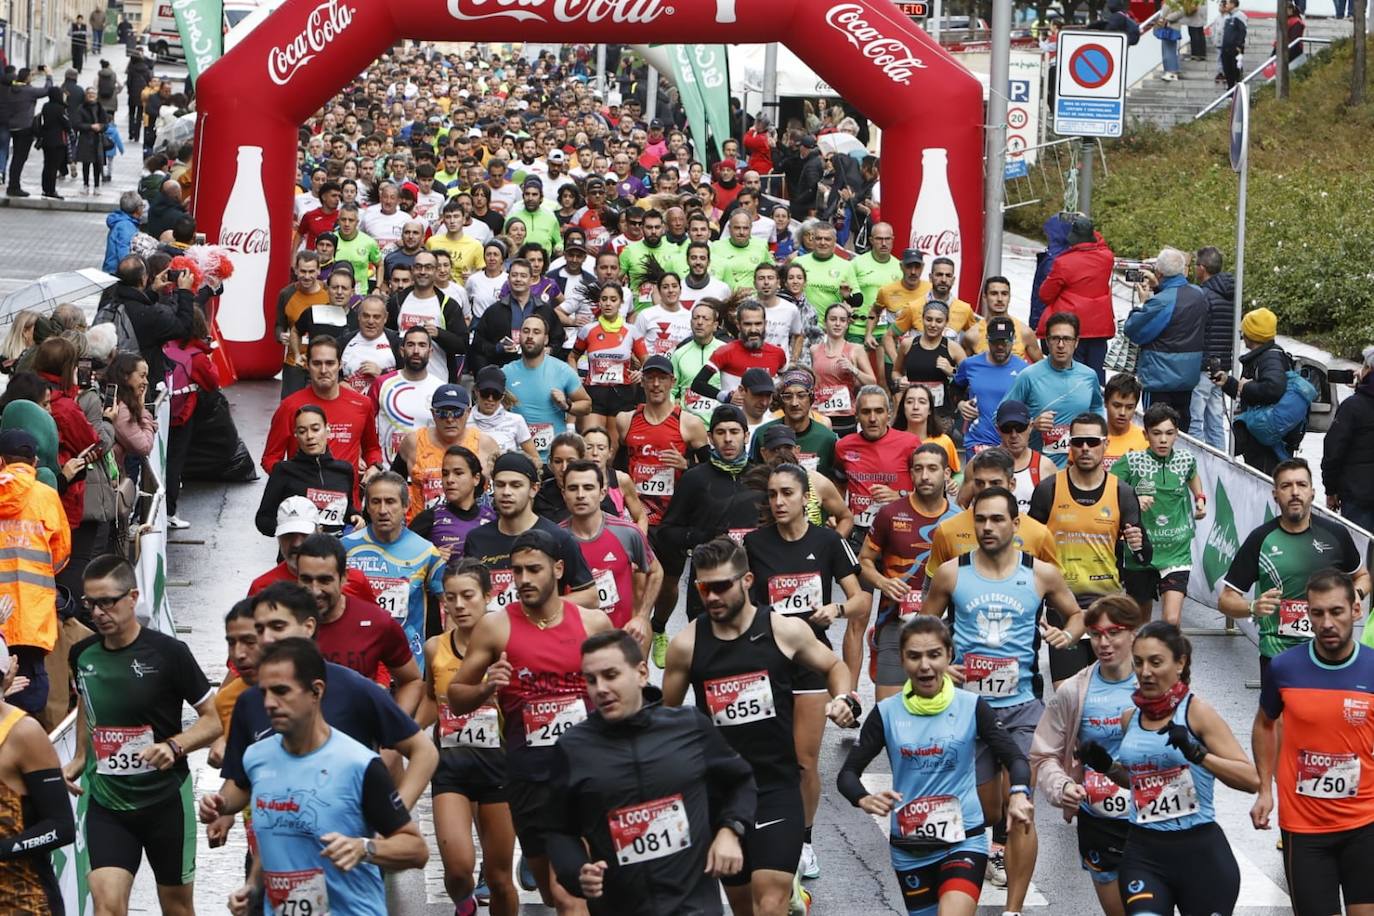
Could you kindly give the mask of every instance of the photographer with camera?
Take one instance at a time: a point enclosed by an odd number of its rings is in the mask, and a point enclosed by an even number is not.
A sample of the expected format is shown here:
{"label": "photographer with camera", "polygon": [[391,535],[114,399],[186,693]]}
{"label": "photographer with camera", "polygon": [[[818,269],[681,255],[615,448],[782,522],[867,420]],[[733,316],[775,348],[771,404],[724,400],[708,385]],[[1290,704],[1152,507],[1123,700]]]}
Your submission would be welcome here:
{"label": "photographer with camera", "polygon": [[[1363,363],[1354,381],[1354,394],[1340,403],[1325,438],[1321,470],[1328,508],[1340,511],[1344,517],[1367,530],[1374,530],[1374,345],[1363,350]],[[1328,374],[1328,379],[1335,381],[1333,372]]]}
{"label": "photographer with camera", "polygon": [[[119,282],[102,296],[101,312],[117,324],[121,311],[136,338],[138,351],[147,363],[151,382],[154,387],[163,380],[167,369],[162,347],[166,343],[191,336],[195,304],[193,296],[194,276],[188,271],[175,272],[167,269],[172,258],[160,252],[150,256],[146,262],[141,256],[131,254],[120,260],[116,273]],[[121,347],[129,342],[121,341]]]}
{"label": "photographer with camera", "polygon": [[1201,376],[1209,311],[1204,291],[1186,280],[1187,256],[1178,249],[1166,247],[1155,257],[1153,270],[1143,270],[1143,279],[1136,284],[1136,291],[1143,304],[1132,310],[1124,325],[1125,334],[1141,348],[1136,374],[1144,390],[1144,406],[1161,403],[1170,405],[1179,414],[1178,428],[1189,428],[1192,394]]}

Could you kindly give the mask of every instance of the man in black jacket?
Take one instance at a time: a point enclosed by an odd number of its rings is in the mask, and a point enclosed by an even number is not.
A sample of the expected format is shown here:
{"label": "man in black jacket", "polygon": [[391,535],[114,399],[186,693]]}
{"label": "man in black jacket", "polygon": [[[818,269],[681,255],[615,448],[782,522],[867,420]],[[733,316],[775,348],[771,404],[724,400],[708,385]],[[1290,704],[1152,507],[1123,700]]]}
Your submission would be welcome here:
{"label": "man in black jacket", "polygon": [[1208,316],[1204,332],[1204,372],[1193,393],[1190,405],[1190,423],[1188,433],[1215,448],[1224,450],[1226,446],[1225,423],[1225,407],[1221,391],[1211,380],[1206,369],[1209,364],[1224,369],[1231,367],[1234,357],[1234,304],[1235,282],[1234,275],[1223,271],[1223,256],[1217,248],[1208,246],[1197,250],[1194,259],[1195,281],[1206,297]]}
{"label": "man in black jacket", "polygon": [[532,269],[527,259],[515,258],[508,268],[509,294],[488,307],[476,324],[469,349],[470,363],[468,370],[474,375],[487,365],[502,366],[520,358],[519,337],[524,321],[532,314],[538,314],[545,318],[546,327],[551,328],[549,346],[555,353],[564,346],[565,336],[564,327],[554,314],[553,306],[531,298]]}
{"label": "man in black jacket", "polygon": [[798,151],[802,161],[799,172],[795,191],[792,198],[792,210],[795,218],[804,219],[810,216],[817,206],[817,195],[825,164],[817,148],[816,138],[809,133],[801,137],[798,142]]}
{"label": "man in black jacket", "polygon": [[1321,467],[1327,505],[1331,510],[1339,510],[1344,517],[1367,530],[1374,530],[1374,346],[1364,350],[1364,361],[1353,394],[1340,404],[1325,438]]}
{"label": "man in black jacket", "polygon": [[185,339],[191,335],[195,304],[192,292],[195,280],[189,271],[183,271],[175,282],[175,289],[169,297],[161,297],[157,291],[170,283],[165,272],[149,280],[143,258],[130,254],[120,261],[116,274],[119,283],[113,289],[111,304],[116,310],[122,308],[137,338],[139,351],[148,365],[150,385],[154,386],[163,379],[167,369],[162,347],[166,342]]}
{"label": "man in black jacket", "polygon": [[144,229],[145,233],[160,240],[162,233],[173,228],[179,220],[186,218],[188,214],[182,201],[180,184],[176,180],[169,179],[163,182],[160,193],[152,202]]}
{"label": "man in black jacket", "polygon": [[143,107],[142,92],[148,85],[153,75],[151,66],[147,60],[141,56],[141,52],[136,48],[130,50],[126,68],[125,81],[128,95],[129,113],[128,130],[130,143],[136,142],[140,139],[143,116]]}
{"label": "man in black jacket", "polygon": [[28,68],[20,69],[15,80],[2,88],[6,98],[5,109],[10,136],[13,146],[13,154],[8,164],[8,197],[29,197],[29,193],[22,190],[20,183],[23,169],[34,143],[33,124],[36,104],[47,96],[52,86],[52,76],[45,66],[40,65],[35,72],[44,76],[46,80],[42,86],[29,85],[30,73]]}
{"label": "man in black jacket", "polygon": [[[1239,379],[1230,377],[1226,370],[1213,374],[1213,380],[1227,396],[1236,400],[1235,411],[1237,415],[1248,409],[1272,405],[1278,402],[1287,389],[1287,372],[1294,366],[1291,357],[1276,343],[1277,317],[1268,308],[1259,308],[1247,313],[1241,321],[1242,340],[1247,351],[1238,358],[1243,371]],[[1232,426],[1235,439],[1235,453],[1241,455],[1247,464],[1265,474],[1271,474],[1282,459],[1272,448],[1256,440],[1250,433],[1243,419],[1238,415]],[[1305,424],[1300,423],[1283,437],[1290,454],[1301,442]]]}
{"label": "man in black jacket", "polygon": [[1221,6],[1222,18],[1222,32],[1220,46],[1220,57],[1223,73],[1228,89],[1234,88],[1241,78],[1241,72],[1239,58],[1244,51],[1248,29],[1248,24],[1245,15],[1239,11],[1239,0],[1222,0]]}
{"label": "man in black jacket", "polygon": [[648,685],[648,669],[638,643],[622,630],[593,635],[583,643],[581,669],[597,711],[564,734],[555,747],[555,796],[560,802],[552,811],[548,850],[558,880],[571,894],[588,899],[592,913],[637,914],[721,914],[719,877],[738,873],[744,863],[741,840],[756,813],[757,790],[751,766],[733,750],[703,712],[690,707],[665,708],[657,700],[657,691]]}

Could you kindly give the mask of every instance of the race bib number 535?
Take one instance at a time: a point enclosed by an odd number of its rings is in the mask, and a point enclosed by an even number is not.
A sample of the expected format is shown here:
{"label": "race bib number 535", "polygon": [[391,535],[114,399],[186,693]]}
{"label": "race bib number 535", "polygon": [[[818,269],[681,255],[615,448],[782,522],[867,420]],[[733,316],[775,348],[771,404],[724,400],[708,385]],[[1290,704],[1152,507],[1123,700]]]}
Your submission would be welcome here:
{"label": "race bib number 535", "polygon": [[95,727],[92,731],[92,745],[97,758],[97,774],[120,777],[154,772],[156,768],[141,756],[141,751],[154,745],[151,725],[132,727]]}

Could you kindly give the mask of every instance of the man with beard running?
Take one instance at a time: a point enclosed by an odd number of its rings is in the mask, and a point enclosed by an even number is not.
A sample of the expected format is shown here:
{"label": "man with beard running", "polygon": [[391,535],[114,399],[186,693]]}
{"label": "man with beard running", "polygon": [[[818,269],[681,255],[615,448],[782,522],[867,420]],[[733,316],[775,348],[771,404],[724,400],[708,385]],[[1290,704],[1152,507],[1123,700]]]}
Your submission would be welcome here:
{"label": "man with beard running", "polygon": [[377,433],[388,467],[395,458],[402,439],[408,434],[426,427],[431,422],[430,405],[434,393],[446,380],[430,372],[431,339],[425,327],[416,325],[404,331],[401,351],[402,363],[399,369],[383,376],[374,382],[369,395],[377,408]]}
{"label": "man with beard running", "polygon": [[724,881],[733,912],[762,916],[785,916],[788,910],[804,837],[803,810],[792,724],[793,701],[792,682],[798,667],[822,675],[831,698],[825,714],[839,726],[853,727],[861,709],[852,693],[849,672],[833,651],[821,644],[807,621],[774,612],[771,607],[755,607],[749,597],[754,580],[744,548],[729,538],[718,538],[694,549],[695,585],[707,613],[683,629],[670,644],[663,685],[664,705],[681,706],[690,685],[698,708],[721,729],[728,743],[753,767],[759,798],[753,823],[744,836],[744,869]]}
{"label": "man with beard running", "polygon": [[[740,338],[726,344],[713,352],[691,382],[691,390],[704,397],[725,403],[740,404],[742,395],[734,397],[746,370],[752,368],[760,368],[772,376],[777,376],[787,363],[786,351],[765,341],[767,315],[763,306],[755,301],[746,301],[738,306],[736,314]],[[711,381],[718,371],[720,375],[719,388]]]}
{"label": "man with beard running", "polygon": [[680,299],[682,307],[690,311],[701,300],[709,298],[724,302],[732,293],[731,285],[711,274],[712,258],[712,248],[708,243],[701,241],[690,241],[686,247],[687,273],[682,276]]}
{"label": "man with beard running", "polygon": [[461,668],[450,682],[447,699],[453,714],[462,716],[495,698],[503,716],[503,741],[507,757],[507,795],[521,849],[529,862],[544,902],[563,916],[586,914],[586,906],[559,885],[550,869],[546,841],[555,800],[550,782],[557,738],[588,716],[587,687],[581,673],[580,646],[587,637],[612,629],[605,612],[581,607],[557,594],[560,579],[565,577],[564,550],[556,538],[544,530],[526,530],[511,541],[507,560],[518,599],[483,617],[474,630]]}
{"label": "man with beard running", "polygon": [[519,341],[521,358],[502,367],[508,389],[518,400],[511,410],[525,419],[532,435],[534,446],[542,461],[547,461],[552,440],[565,429],[567,414],[577,417],[586,415],[592,408],[591,398],[576,371],[564,361],[552,357],[548,351],[549,331],[544,315],[532,314],[524,319],[520,328]]}

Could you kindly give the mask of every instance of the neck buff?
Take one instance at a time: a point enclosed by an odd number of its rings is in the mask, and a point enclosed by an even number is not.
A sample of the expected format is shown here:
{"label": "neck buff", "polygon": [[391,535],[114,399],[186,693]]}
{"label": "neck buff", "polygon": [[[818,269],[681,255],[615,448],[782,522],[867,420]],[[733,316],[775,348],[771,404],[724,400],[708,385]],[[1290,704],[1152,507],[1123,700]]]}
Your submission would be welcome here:
{"label": "neck buff", "polygon": [[916,694],[912,683],[909,679],[903,687],[901,693],[903,704],[907,711],[914,715],[921,716],[932,716],[942,713],[952,702],[955,692],[955,688],[951,677],[947,674],[944,678],[940,692],[929,698],[922,697]]}
{"label": "neck buff", "polygon": [[1182,681],[1178,681],[1171,688],[1158,698],[1146,698],[1138,687],[1132,694],[1133,702],[1144,716],[1157,720],[1171,718],[1173,713],[1189,692],[1189,686]]}
{"label": "neck buff", "polygon": [[709,458],[712,465],[734,477],[739,475],[743,470],[747,462],[748,455],[746,450],[742,450],[735,460],[728,460],[723,457],[713,444],[709,448]]}
{"label": "neck buff", "polygon": [[598,320],[603,330],[607,333],[614,334],[619,333],[624,325],[624,320],[623,316],[618,315],[614,320],[609,321],[603,316],[598,316]]}

